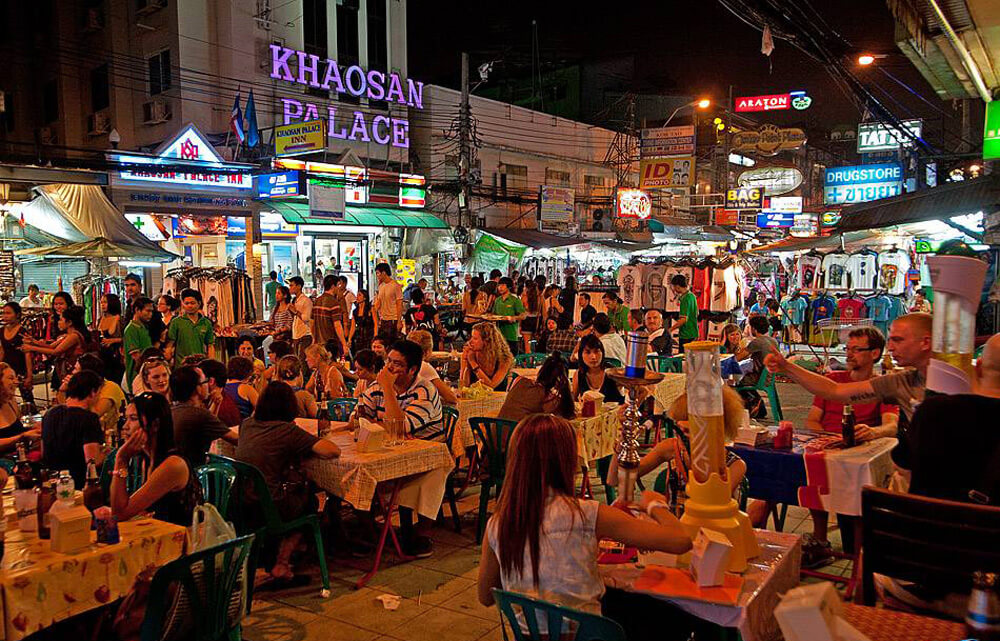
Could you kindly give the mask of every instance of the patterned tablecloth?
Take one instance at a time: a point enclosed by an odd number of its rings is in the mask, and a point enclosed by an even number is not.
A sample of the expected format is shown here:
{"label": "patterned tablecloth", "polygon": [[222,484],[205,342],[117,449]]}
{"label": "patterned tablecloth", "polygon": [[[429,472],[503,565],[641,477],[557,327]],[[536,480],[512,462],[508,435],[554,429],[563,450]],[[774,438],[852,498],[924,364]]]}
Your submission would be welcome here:
{"label": "patterned tablecloth", "polygon": [[[761,556],[751,560],[749,569],[743,574],[744,583],[736,606],[713,604],[687,599],[667,598],[657,594],[652,594],[655,598],[662,599],[699,618],[724,627],[738,628],[743,641],[765,641],[782,639],[780,629],[773,615],[773,611],[783,593],[799,584],[799,576],[801,557],[801,544],[799,535],[761,530],[755,530],[762,552]],[[633,587],[644,570],[635,564],[620,565],[600,565],[599,569],[606,586],[630,592],[639,592]]]}
{"label": "patterned tablecloth", "polygon": [[614,446],[621,429],[621,422],[618,415],[619,406],[615,404],[610,404],[602,407],[602,411],[595,417],[573,419],[572,423],[576,432],[579,457],[585,465],[614,453]]}
{"label": "patterned tablecloth", "polygon": [[465,449],[475,444],[473,432],[469,422],[469,418],[476,417],[495,417],[501,409],[506,398],[506,392],[492,392],[489,397],[482,399],[459,399],[456,407],[459,412],[458,424],[455,431],[455,437],[452,446],[452,452],[456,457],[464,453]]}
{"label": "patterned tablecloth", "polygon": [[14,641],[73,616],[102,606],[124,596],[131,588],[137,575],[148,566],[159,567],[181,556],[185,546],[186,528],[148,518],[119,523],[121,543],[113,545],[93,545],[75,554],[63,554],[50,551],[50,541],[37,539],[37,535],[24,533],[14,527],[8,529],[5,541],[5,551],[0,574],[0,588],[2,592],[3,640]]}
{"label": "patterned tablecloth", "polygon": [[657,414],[669,411],[676,400],[685,392],[686,386],[686,375],[682,373],[666,373],[661,381],[654,386],[651,391],[655,400],[654,408]]}
{"label": "patterned tablecloth", "polygon": [[848,623],[861,632],[871,641],[957,641],[968,638],[964,624],[957,622],[886,609],[843,603],[843,617]]}
{"label": "patterned tablecloth", "polygon": [[400,491],[399,504],[414,509],[420,514],[432,519],[436,517],[443,498],[446,480],[456,463],[444,443],[415,439],[405,441],[402,445],[365,453],[359,452],[351,434],[340,432],[327,437],[341,448],[341,456],[331,459],[308,458],[302,465],[308,477],[321,488],[347,501],[357,509],[369,511],[378,483],[408,477]]}

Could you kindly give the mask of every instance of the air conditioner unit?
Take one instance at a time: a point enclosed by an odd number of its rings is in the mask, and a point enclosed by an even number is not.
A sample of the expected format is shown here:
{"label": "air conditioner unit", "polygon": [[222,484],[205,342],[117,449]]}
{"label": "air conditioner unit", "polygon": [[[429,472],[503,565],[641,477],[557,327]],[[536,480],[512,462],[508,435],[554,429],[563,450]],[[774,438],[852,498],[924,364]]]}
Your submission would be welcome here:
{"label": "air conditioner unit", "polygon": [[139,16],[147,15],[155,12],[167,6],[167,0],[145,0],[144,5],[139,8],[136,13]]}
{"label": "air conditioner unit", "polygon": [[55,144],[55,133],[51,127],[41,127],[37,130],[39,142],[42,144],[48,145]]}
{"label": "air conditioner unit", "polygon": [[105,25],[104,13],[101,7],[93,7],[87,9],[83,17],[83,26],[82,30],[85,32],[93,32],[102,29]]}
{"label": "air conditioner unit", "polygon": [[143,104],[143,124],[148,125],[154,125],[166,122],[172,118],[172,114],[170,104],[161,100],[153,100]]}
{"label": "air conditioner unit", "polygon": [[108,113],[103,111],[88,115],[87,122],[88,136],[96,136],[106,134],[110,131],[110,119]]}

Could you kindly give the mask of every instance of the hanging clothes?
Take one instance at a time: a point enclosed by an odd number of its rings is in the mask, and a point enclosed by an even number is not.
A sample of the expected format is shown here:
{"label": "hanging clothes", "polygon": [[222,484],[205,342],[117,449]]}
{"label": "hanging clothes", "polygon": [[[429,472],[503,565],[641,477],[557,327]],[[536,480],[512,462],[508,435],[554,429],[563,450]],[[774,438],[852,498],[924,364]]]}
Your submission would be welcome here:
{"label": "hanging clothes", "polygon": [[879,253],[878,257],[879,273],[878,287],[885,290],[889,295],[900,295],[906,293],[907,275],[911,262],[907,253],[900,250]]}
{"label": "hanging clothes", "polygon": [[823,257],[822,262],[822,269],[824,277],[823,285],[826,289],[835,291],[848,289],[847,266],[849,259],[849,254],[837,251],[830,253]]}
{"label": "hanging clothes", "polygon": [[679,302],[679,297],[670,289],[670,282],[675,275],[683,275],[690,286],[692,284],[693,270],[690,266],[676,265],[668,265],[664,273],[663,280],[663,285],[666,297],[665,311],[677,313],[680,309]]}
{"label": "hanging clothes", "polygon": [[877,288],[877,256],[874,252],[868,251],[862,251],[850,255],[848,260],[847,268],[851,283],[850,287],[855,290],[869,291]]}
{"label": "hanging clothes", "polygon": [[[640,306],[639,299],[641,298],[642,278],[642,268],[638,265],[626,265],[621,268],[617,279],[619,290],[619,296],[623,299],[623,304],[631,309]],[[639,292],[638,296],[635,294]]]}
{"label": "hanging clothes", "polygon": [[664,264],[648,265],[643,275],[642,290],[642,307],[646,309],[664,309],[666,305],[668,282],[664,284],[664,278],[669,268]]}
{"label": "hanging clothes", "polygon": [[837,302],[838,318],[846,320],[862,319],[864,312],[864,304],[861,300],[854,298],[842,298]]}
{"label": "hanging clothes", "polygon": [[798,263],[798,284],[801,289],[814,289],[818,287],[822,260],[818,255],[807,254],[800,257]]}

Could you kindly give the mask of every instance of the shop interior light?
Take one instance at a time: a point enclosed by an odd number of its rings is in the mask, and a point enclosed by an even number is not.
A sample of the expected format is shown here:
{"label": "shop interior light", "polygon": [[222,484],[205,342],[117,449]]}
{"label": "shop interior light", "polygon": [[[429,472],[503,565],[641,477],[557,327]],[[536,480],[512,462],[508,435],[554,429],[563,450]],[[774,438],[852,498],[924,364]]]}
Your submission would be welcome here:
{"label": "shop interior light", "polygon": [[701,109],[707,109],[711,104],[711,100],[706,98],[701,98],[697,103],[697,107]]}

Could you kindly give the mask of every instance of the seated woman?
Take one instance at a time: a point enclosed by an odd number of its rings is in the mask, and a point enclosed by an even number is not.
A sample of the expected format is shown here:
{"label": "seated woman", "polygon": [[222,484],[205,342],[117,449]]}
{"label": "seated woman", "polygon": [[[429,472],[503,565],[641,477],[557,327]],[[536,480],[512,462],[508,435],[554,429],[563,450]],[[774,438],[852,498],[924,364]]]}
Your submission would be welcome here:
{"label": "seated woman", "polygon": [[460,382],[461,386],[470,386],[477,382],[496,390],[504,389],[507,376],[515,361],[506,341],[500,333],[496,325],[490,322],[481,322],[473,327],[469,340],[464,347],[461,359]]}
{"label": "seated woman", "polygon": [[732,354],[737,361],[741,361],[750,357],[746,342],[739,327],[734,323],[729,323],[723,327],[723,343],[721,349],[722,353]]}
{"label": "seated woman", "polygon": [[252,362],[253,366],[253,374],[249,382],[259,393],[263,388],[264,380],[264,374],[266,367],[263,361],[257,358],[255,344],[251,338],[245,336],[237,339],[237,355],[246,358]]}
{"label": "seated woman", "polygon": [[[184,526],[191,525],[193,509],[201,501],[202,493],[197,477],[187,461],[174,447],[174,433],[170,404],[163,395],[147,392],[136,396],[126,410],[125,432],[130,436],[117,450],[110,488],[110,502],[113,513],[120,522],[148,511],[157,519]],[[142,456],[149,462],[147,479],[139,489],[129,496],[126,484],[131,460],[137,456]]]}
{"label": "seated woman", "polygon": [[355,373],[358,379],[354,393],[354,398],[360,398],[369,385],[374,382],[378,373],[384,365],[384,359],[373,351],[369,349],[364,349],[355,354]]}
{"label": "seated woman", "polygon": [[625,398],[621,388],[605,373],[605,350],[603,342],[596,336],[592,334],[588,334],[581,339],[579,349],[581,355],[580,364],[573,378],[572,396],[575,401],[581,400],[583,393],[590,390],[596,390],[604,395],[604,401],[611,402],[624,403]]}
{"label": "seated woman", "polygon": [[498,418],[519,421],[532,414],[541,413],[553,414],[566,419],[573,419],[575,415],[575,407],[570,391],[568,367],[564,358],[556,352],[546,358],[534,379],[523,376],[517,377],[513,383],[498,414]]}
{"label": "seated woman", "polygon": [[14,451],[18,442],[25,440],[42,438],[40,425],[30,430],[25,427],[21,421],[20,407],[16,401],[15,396],[19,384],[17,375],[12,367],[5,363],[0,363],[0,452],[10,452]]}
{"label": "seated woman", "polygon": [[305,358],[307,366],[312,373],[304,388],[309,393],[315,398],[321,397],[328,398],[342,398],[348,396],[343,376],[337,367],[332,364],[330,352],[323,345],[313,344],[305,349]]}
{"label": "seated woman", "polygon": [[226,375],[227,379],[224,389],[224,393],[233,400],[240,413],[241,419],[246,419],[252,414],[258,400],[258,392],[250,382],[254,374],[254,367],[252,361],[239,355],[229,359]]}
{"label": "seated woman", "polygon": [[[494,603],[492,588],[499,588],[600,615],[604,585],[597,566],[598,542],[607,537],[641,549],[683,554],[692,548],[691,539],[667,507],[664,497],[654,492],[644,492],[640,504],[653,521],[637,519],[620,509],[575,497],[575,477],[578,471],[577,436],[569,422],[559,417],[541,414],[525,418],[514,431],[509,447],[506,476],[495,514],[489,519],[482,547],[478,579],[478,600],[487,607]],[[540,621],[540,632],[544,632],[544,621]]]}
{"label": "seated woman", "polygon": [[438,372],[428,359],[433,349],[433,338],[429,330],[417,329],[408,333],[407,339],[419,345],[423,352],[423,359],[418,376],[432,383],[437,391],[443,404],[453,405],[457,404],[458,400],[455,390],[447,382],[443,380]]}
{"label": "seated woman", "polygon": [[[301,460],[310,457],[329,459],[340,456],[340,450],[334,443],[314,436],[295,424],[297,402],[294,390],[286,383],[276,381],[268,384],[261,395],[253,415],[241,425],[239,441],[235,453],[235,459],[255,466],[262,474],[281,517],[287,521],[297,518],[308,510],[313,496],[306,480],[293,470]],[[290,565],[291,555],[298,545],[302,533],[296,532],[283,539],[279,547],[275,563],[270,572],[258,575],[256,583],[276,581],[285,583],[295,578]]]}
{"label": "seated woman", "polygon": [[292,388],[295,399],[294,407],[299,418],[317,418],[318,406],[314,396],[302,387],[302,369],[299,359],[293,355],[286,355],[279,360],[276,365],[276,380],[287,384]]}
{"label": "seated woman", "polygon": [[544,324],[534,336],[536,353],[545,353],[549,352],[549,339],[553,332],[557,331],[558,325],[556,318],[550,317],[546,319]]}

